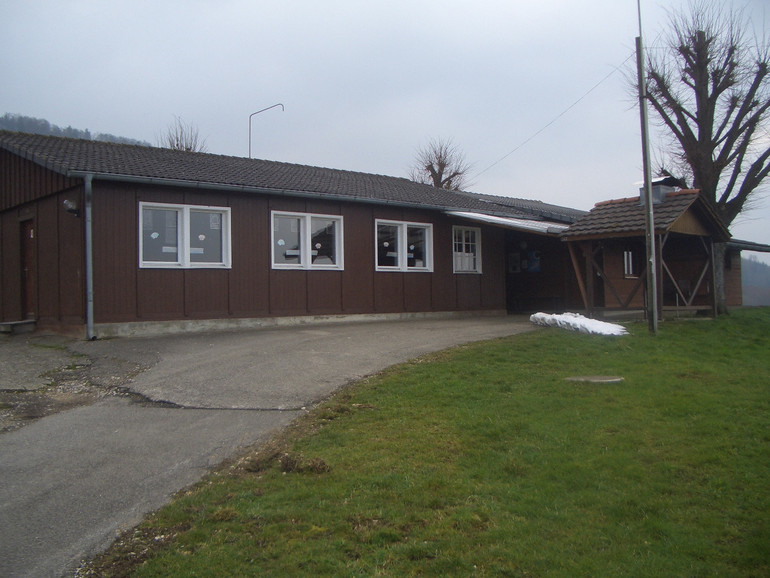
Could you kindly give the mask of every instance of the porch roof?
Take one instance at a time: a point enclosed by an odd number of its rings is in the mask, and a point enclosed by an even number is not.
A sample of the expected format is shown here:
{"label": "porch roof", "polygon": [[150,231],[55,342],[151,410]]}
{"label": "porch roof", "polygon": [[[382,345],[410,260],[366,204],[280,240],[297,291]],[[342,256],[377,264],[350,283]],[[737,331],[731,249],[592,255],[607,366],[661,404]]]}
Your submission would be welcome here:
{"label": "porch roof", "polygon": [[[633,197],[601,202],[585,215],[561,234],[562,239],[568,241],[596,238],[603,238],[646,235],[645,208],[638,197]],[[725,241],[730,238],[729,232],[711,206],[705,201],[697,190],[683,190],[667,194],[663,200],[653,205],[654,219],[656,233],[667,233],[683,215],[689,211],[693,212],[704,224],[716,240]]]}

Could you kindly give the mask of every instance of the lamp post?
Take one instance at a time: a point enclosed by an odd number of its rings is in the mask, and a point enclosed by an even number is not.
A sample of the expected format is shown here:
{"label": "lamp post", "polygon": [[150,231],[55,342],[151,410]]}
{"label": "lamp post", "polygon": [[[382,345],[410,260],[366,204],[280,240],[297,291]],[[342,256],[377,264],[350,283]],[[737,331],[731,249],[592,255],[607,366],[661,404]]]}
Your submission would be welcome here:
{"label": "lamp post", "polygon": [[251,137],[251,133],[252,117],[255,115],[273,108],[280,106],[283,112],[286,109],[282,103],[278,103],[268,107],[260,110],[253,113],[249,116],[249,158],[251,158],[251,144],[252,140]]}
{"label": "lamp post", "polygon": [[639,35],[636,39],[637,67],[639,96],[644,180],[644,196],[647,264],[647,289],[648,297],[647,301],[649,330],[656,335],[658,331],[658,311],[657,260],[652,193],[648,129],[646,78],[642,37],[641,0],[637,0],[639,25]]}

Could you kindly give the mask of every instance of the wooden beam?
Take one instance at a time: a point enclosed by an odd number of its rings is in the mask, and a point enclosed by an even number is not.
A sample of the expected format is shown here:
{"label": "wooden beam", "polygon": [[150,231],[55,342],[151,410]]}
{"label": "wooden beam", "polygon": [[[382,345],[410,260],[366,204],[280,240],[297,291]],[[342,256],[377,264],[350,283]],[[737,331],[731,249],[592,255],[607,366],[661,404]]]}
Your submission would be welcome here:
{"label": "wooden beam", "polygon": [[586,291],[587,299],[587,312],[590,317],[594,306],[594,289],[592,259],[592,242],[586,242],[582,244],[585,256]]}
{"label": "wooden beam", "polygon": [[585,284],[583,280],[576,254],[575,255],[574,247],[572,242],[567,242],[567,244],[574,271],[576,275],[579,288],[586,312],[589,309],[588,304]]}
{"label": "wooden beam", "polygon": [[644,268],[638,279],[631,292],[623,304],[623,309],[628,309],[631,301],[638,291],[640,287],[642,287],[646,278],[647,272],[647,268]]}
{"label": "wooden beam", "polygon": [[[715,254],[713,237],[710,237],[709,240],[711,248],[711,256],[710,256],[712,275],[712,317],[716,318],[719,312],[718,307],[717,286]],[[722,266],[724,267],[724,263]]]}
{"label": "wooden beam", "polygon": [[[702,283],[712,261],[710,253],[706,247],[704,242],[704,247],[706,250],[707,256],[697,282],[692,292],[690,300],[686,305],[690,306]],[[713,290],[712,293],[716,293]]]}
{"label": "wooden beam", "polygon": [[604,272],[602,267],[592,257],[591,261],[596,270],[604,282],[606,287],[608,287],[616,299],[619,305],[623,306],[623,301],[619,295],[617,291],[613,285],[610,280]]}

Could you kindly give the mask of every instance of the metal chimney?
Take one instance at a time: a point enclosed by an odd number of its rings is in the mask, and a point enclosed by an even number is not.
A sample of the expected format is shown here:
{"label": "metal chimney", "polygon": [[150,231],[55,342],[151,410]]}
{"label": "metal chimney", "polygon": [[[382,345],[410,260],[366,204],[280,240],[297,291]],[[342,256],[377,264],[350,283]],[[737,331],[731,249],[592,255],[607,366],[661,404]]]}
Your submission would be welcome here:
{"label": "metal chimney", "polygon": [[[652,200],[653,204],[659,204],[665,199],[667,194],[675,192],[675,187],[653,181],[651,186]],[[645,199],[645,188],[640,186],[640,204],[644,205]]]}

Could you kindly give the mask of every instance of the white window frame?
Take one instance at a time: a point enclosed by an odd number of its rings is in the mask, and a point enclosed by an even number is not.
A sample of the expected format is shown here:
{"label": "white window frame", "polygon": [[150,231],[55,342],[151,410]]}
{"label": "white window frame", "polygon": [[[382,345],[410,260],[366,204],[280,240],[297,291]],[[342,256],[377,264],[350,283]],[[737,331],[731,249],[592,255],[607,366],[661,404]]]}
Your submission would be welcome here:
{"label": "white window frame", "polygon": [[624,266],[624,278],[631,279],[638,278],[638,272],[635,267],[635,254],[633,249],[625,249],[623,253]]}
{"label": "white window frame", "polygon": [[[452,237],[453,272],[457,274],[482,274],[482,238],[481,229],[477,227],[459,226],[453,226]],[[457,233],[462,233],[463,237],[462,245],[465,245],[464,237],[466,232],[473,232],[475,235],[474,245],[476,246],[476,254],[468,253],[458,253],[456,250],[456,237]],[[465,268],[462,264],[470,259],[475,259],[475,268]]]}
{"label": "white window frame", "polygon": [[[139,240],[139,268],[199,269],[204,268],[215,268],[230,269],[232,260],[231,251],[231,209],[227,207],[198,205],[174,204],[151,202],[139,202],[138,232]],[[170,210],[177,212],[177,261],[144,261],[143,217],[144,209]],[[189,236],[190,228],[190,212],[202,212],[215,213],[221,215],[222,259],[216,262],[199,262],[191,260],[191,248]]]}
{"label": "white window frame", "polygon": [[[388,272],[433,272],[433,225],[430,223],[425,223],[376,219],[374,231],[375,259],[375,271]],[[397,266],[381,266],[379,263],[378,248],[379,238],[379,229],[380,225],[397,227],[398,245]],[[425,230],[425,264],[420,267],[408,267],[408,252],[407,248],[408,240],[408,230],[410,227],[415,228],[420,228]]]}
{"label": "white window frame", "polygon": [[[271,264],[273,269],[306,270],[344,270],[344,229],[343,216],[312,213],[306,213],[283,211],[271,211],[270,226]],[[300,263],[277,263],[275,257],[275,227],[276,217],[285,217],[298,219],[300,223]],[[331,220],[337,222],[335,240],[335,253],[337,262],[333,264],[313,263],[312,259],[315,249],[311,247],[312,235],[312,219],[322,219]]]}

